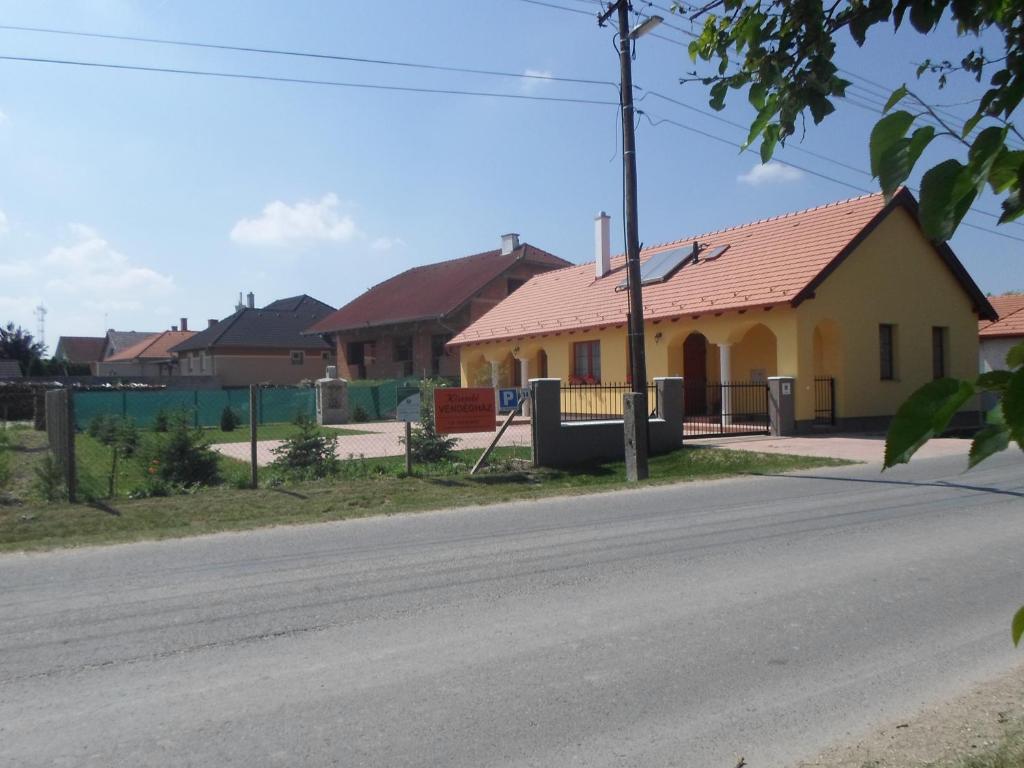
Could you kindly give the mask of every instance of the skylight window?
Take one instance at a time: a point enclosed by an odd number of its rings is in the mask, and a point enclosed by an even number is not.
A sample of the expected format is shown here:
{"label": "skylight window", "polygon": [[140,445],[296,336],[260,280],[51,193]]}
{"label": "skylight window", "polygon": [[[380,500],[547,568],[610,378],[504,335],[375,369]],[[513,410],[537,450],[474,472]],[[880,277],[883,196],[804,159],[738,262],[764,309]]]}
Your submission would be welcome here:
{"label": "skylight window", "polygon": [[[699,262],[717,259],[728,249],[729,245],[720,245],[708,250],[706,245],[695,243],[693,245],[674,248],[654,255],[641,264],[641,285],[645,286],[663,282],[667,280],[677,271],[689,262]],[[628,283],[628,277],[616,286],[617,291],[626,290]]]}

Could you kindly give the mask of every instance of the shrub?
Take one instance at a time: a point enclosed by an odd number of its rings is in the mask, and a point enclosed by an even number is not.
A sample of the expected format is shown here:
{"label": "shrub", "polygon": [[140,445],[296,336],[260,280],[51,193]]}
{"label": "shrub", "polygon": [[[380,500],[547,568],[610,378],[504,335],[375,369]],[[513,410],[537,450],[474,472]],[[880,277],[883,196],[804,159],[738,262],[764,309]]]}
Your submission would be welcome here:
{"label": "shrub", "polygon": [[5,435],[0,431],[0,462],[0,491],[4,490],[10,485],[12,473],[10,467],[10,457]]}
{"label": "shrub", "polygon": [[208,447],[201,430],[190,427],[185,418],[173,419],[166,436],[155,445],[147,470],[148,474],[155,476],[169,483],[185,486],[217,484],[220,480],[217,454]]}
{"label": "shrub", "polygon": [[161,433],[165,433],[168,431],[170,422],[170,417],[167,411],[161,408],[155,415],[152,428],[154,432]]}
{"label": "shrub", "polygon": [[33,485],[35,493],[46,501],[55,501],[66,499],[67,493],[63,471],[53,456],[47,453],[44,457],[34,468],[35,480]]}
{"label": "shrub", "polygon": [[309,417],[303,414],[296,419],[298,430],[294,436],[283,441],[281,445],[272,449],[275,457],[271,467],[293,478],[304,479],[317,479],[338,474],[339,462],[335,454],[338,436],[323,433]]}
{"label": "shrub", "polygon": [[410,450],[413,460],[420,463],[433,463],[453,460],[458,440],[437,433],[435,427],[433,395],[435,389],[448,385],[442,380],[424,379],[421,383],[420,423],[412,428],[410,436]]}
{"label": "shrub", "polygon": [[237,411],[227,404],[223,409],[220,418],[220,427],[221,431],[228,432],[234,431],[241,423],[241,418]]}
{"label": "shrub", "polygon": [[351,421],[357,423],[361,423],[369,421],[369,415],[362,405],[356,405],[352,411],[351,416]]}

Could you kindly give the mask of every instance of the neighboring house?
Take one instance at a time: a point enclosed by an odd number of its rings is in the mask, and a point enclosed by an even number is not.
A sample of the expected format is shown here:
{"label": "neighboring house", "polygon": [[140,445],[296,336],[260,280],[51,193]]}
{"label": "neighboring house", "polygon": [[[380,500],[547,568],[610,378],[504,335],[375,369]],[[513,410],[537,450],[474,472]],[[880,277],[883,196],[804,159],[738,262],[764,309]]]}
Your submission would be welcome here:
{"label": "neighboring house", "polygon": [[333,312],[334,308],[306,295],[281,299],[261,308],[255,308],[253,295],[249,293],[248,302],[222,321],[210,320],[207,328],[169,350],[180,359],[178,374],[184,376],[214,376],[225,386],[241,386],[259,383],[286,385],[324,377],[327,366],[335,363],[331,345],[318,336],[302,335],[303,330]]}
{"label": "neighboring house", "polygon": [[96,365],[102,358],[107,342],[106,337],[88,337],[60,336],[53,358],[72,365],[89,365],[91,373],[96,374]]}
{"label": "neighboring house", "polygon": [[[970,378],[977,373],[979,319],[995,319],[994,310],[948,246],[931,244],[918,227],[916,200],[904,188],[888,204],[878,193],[649,248],[642,253],[646,355],[648,376],[683,376],[687,416],[708,408],[717,381],[752,382],[779,375],[794,377],[797,429],[808,429],[826,407],[840,428],[882,428],[906,397],[923,383],[942,376]],[[624,257],[610,259],[608,217],[597,218],[596,262],[538,276],[452,340],[451,346],[461,351],[463,384],[514,384],[532,377],[554,377],[566,382],[621,382],[629,380]]]}
{"label": "neighboring house", "polygon": [[97,376],[129,376],[168,377],[177,374],[178,362],[176,356],[171,354],[170,349],[196,335],[193,331],[168,330],[151,336],[110,356],[97,364]]}
{"label": "neighboring house", "polygon": [[989,300],[998,315],[998,319],[979,322],[978,332],[980,341],[979,366],[981,372],[1006,369],[1006,354],[1013,346],[1024,342],[1024,294],[1008,294],[1001,296],[990,296]]}
{"label": "neighboring house", "polygon": [[158,332],[117,331],[113,329],[109,329],[104,338],[103,352],[100,360],[105,360],[115,355],[119,352],[140,342],[150,337],[154,336]]}
{"label": "neighboring house", "polygon": [[20,379],[23,377],[19,362],[16,360],[4,359],[0,359],[0,380],[9,380]]}
{"label": "neighboring house", "polygon": [[341,375],[351,379],[371,379],[434,375],[456,377],[459,373],[458,354],[445,349],[449,340],[537,274],[568,266],[569,262],[526,243],[520,243],[518,234],[503,235],[501,248],[452,260],[412,268],[375,286],[308,329],[307,333],[329,335],[336,349]]}

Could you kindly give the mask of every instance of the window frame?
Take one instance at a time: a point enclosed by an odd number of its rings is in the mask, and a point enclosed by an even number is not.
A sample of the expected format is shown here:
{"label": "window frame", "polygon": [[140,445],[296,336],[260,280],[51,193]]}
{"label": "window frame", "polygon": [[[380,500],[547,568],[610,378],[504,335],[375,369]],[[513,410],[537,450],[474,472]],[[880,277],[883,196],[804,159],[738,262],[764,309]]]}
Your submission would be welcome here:
{"label": "window frame", "polygon": [[896,381],[896,325],[891,323],[880,323],[878,327],[879,359],[879,377],[881,381]]}
{"label": "window frame", "polygon": [[[585,340],[572,343],[572,376],[569,384],[591,384],[595,385],[601,383],[601,355],[600,340]],[[586,370],[582,372],[579,367],[581,360],[581,351],[585,352],[582,356],[585,361]]]}
{"label": "window frame", "polygon": [[302,350],[290,350],[289,356],[291,365],[296,366],[302,366],[305,362],[305,352]]}
{"label": "window frame", "polygon": [[949,328],[945,326],[932,326],[932,373],[933,379],[939,379],[947,377],[949,373],[949,351],[948,346]]}

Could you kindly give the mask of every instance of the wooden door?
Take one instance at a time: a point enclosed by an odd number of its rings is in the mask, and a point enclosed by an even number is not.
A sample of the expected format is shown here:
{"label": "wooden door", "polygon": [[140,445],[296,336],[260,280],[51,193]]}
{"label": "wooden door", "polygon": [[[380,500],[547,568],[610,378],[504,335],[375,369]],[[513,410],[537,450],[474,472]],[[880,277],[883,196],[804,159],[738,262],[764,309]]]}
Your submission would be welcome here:
{"label": "wooden door", "polygon": [[684,383],[684,415],[689,416],[704,415],[707,411],[706,391],[707,379],[706,369],[707,353],[707,339],[701,334],[695,333],[690,335],[685,339],[683,347]]}

